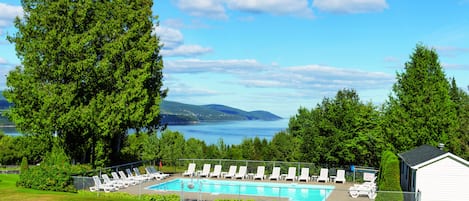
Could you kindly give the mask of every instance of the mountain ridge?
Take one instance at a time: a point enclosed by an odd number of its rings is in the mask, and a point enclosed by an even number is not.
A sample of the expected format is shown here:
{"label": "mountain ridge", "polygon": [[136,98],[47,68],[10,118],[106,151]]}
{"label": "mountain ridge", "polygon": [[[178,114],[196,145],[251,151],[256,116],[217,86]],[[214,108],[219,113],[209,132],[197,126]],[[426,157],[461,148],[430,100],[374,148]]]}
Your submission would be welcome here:
{"label": "mountain ridge", "polygon": [[267,111],[260,110],[252,111],[245,111],[240,109],[219,104],[198,105],[194,105],[177,102],[173,101],[164,100],[161,106],[162,123],[173,124],[190,124],[207,121],[219,121],[242,120],[266,120],[266,121],[283,119],[278,116]]}

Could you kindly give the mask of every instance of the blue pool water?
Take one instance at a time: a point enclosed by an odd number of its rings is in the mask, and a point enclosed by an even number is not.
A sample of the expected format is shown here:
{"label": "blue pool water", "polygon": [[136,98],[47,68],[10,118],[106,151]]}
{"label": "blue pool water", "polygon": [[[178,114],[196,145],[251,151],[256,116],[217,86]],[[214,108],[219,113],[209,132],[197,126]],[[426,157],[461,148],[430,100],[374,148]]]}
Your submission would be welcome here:
{"label": "blue pool water", "polygon": [[[184,186],[183,192],[198,192],[216,194],[227,194],[255,196],[266,196],[287,198],[291,201],[325,201],[334,188],[334,186],[320,185],[313,185],[293,183],[278,183],[274,181],[272,182],[256,182],[228,180],[194,179],[176,179],[148,187],[146,188],[152,190],[175,191],[181,191],[181,186]],[[190,184],[193,184],[193,188],[189,188]]]}

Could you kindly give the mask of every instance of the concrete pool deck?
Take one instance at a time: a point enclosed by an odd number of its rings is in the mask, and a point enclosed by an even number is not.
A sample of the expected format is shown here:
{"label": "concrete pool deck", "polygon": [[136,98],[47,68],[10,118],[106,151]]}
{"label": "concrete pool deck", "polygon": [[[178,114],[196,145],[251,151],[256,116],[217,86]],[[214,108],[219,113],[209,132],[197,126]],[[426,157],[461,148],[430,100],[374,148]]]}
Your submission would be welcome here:
{"label": "concrete pool deck", "polygon": [[[193,193],[183,192],[184,200],[197,200],[199,197],[202,200],[229,199],[253,200],[260,201],[270,201],[274,200],[283,201],[288,201],[288,198],[270,197],[253,196],[237,195],[232,195],[222,194],[216,195],[208,193]],[[349,182],[344,184],[340,183],[321,183],[312,181],[314,182],[301,182],[301,184],[322,185],[327,185],[336,187],[329,196],[326,201],[370,201],[369,197],[363,197],[353,198],[349,196],[348,191],[349,187],[355,183]],[[181,195],[181,192],[171,191],[158,191],[145,189],[146,187],[178,178],[184,178],[178,175],[179,176],[172,176],[163,180],[155,180],[147,182],[134,186],[130,186],[127,188],[119,190],[119,192],[125,192],[136,195],[141,194],[172,194]],[[258,180],[245,180],[251,182],[262,182],[287,183],[293,183],[290,181],[272,181],[266,180],[262,181]],[[219,179],[222,180],[231,180],[229,179]],[[299,181],[294,183],[300,183]],[[213,179],[218,179],[216,178],[210,178]]]}

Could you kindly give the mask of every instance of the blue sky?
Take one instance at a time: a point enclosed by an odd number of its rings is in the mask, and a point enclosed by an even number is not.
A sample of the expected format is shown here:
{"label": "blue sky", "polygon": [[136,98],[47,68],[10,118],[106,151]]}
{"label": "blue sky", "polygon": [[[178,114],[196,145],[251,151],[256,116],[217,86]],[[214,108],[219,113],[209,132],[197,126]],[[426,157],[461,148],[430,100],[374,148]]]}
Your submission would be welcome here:
{"label": "blue sky", "polygon": [[[169,90],[168,100],[200,105],[216,103],[235,107],[245,110],[267,110],[283,117],[289,117],[295,115],[299,107],[313,108],[325,97],[333,97],[338,90],[347,88],[356,90],[364,102],[383,103],[391,92],[396,72],[402,72],[404,65],[418,42],[436,50],[448,77],[455,77],[459,86],[465,89],[469,84],[469,0],[311,0],[163,0],[154,2],[153,13],[159,16],[159,27],[154,28],[164,46],[161,52],[164,58],[164,84]],[[14,46],[6,41],[6,35],[15,32],[12,22],[15,15],[22,14],[19,0],[1,0],[0,11],[0,88],[5,88],[5,76],[9,70],[20,63],[14,52]]]}

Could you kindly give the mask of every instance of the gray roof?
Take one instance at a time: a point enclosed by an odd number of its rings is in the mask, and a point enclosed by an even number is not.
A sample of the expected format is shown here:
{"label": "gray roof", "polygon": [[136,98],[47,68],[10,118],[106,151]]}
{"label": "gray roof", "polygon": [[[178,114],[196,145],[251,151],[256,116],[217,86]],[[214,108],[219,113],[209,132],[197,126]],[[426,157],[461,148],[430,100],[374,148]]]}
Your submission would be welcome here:
{"label": "gray roof", "polygon": [[428,145],[422,145],[418,147],[403,153],[398,154],[401,159],[410,166],[414,166],[422,163],[442,155],[448,152],[446,152],[435,147]]}

